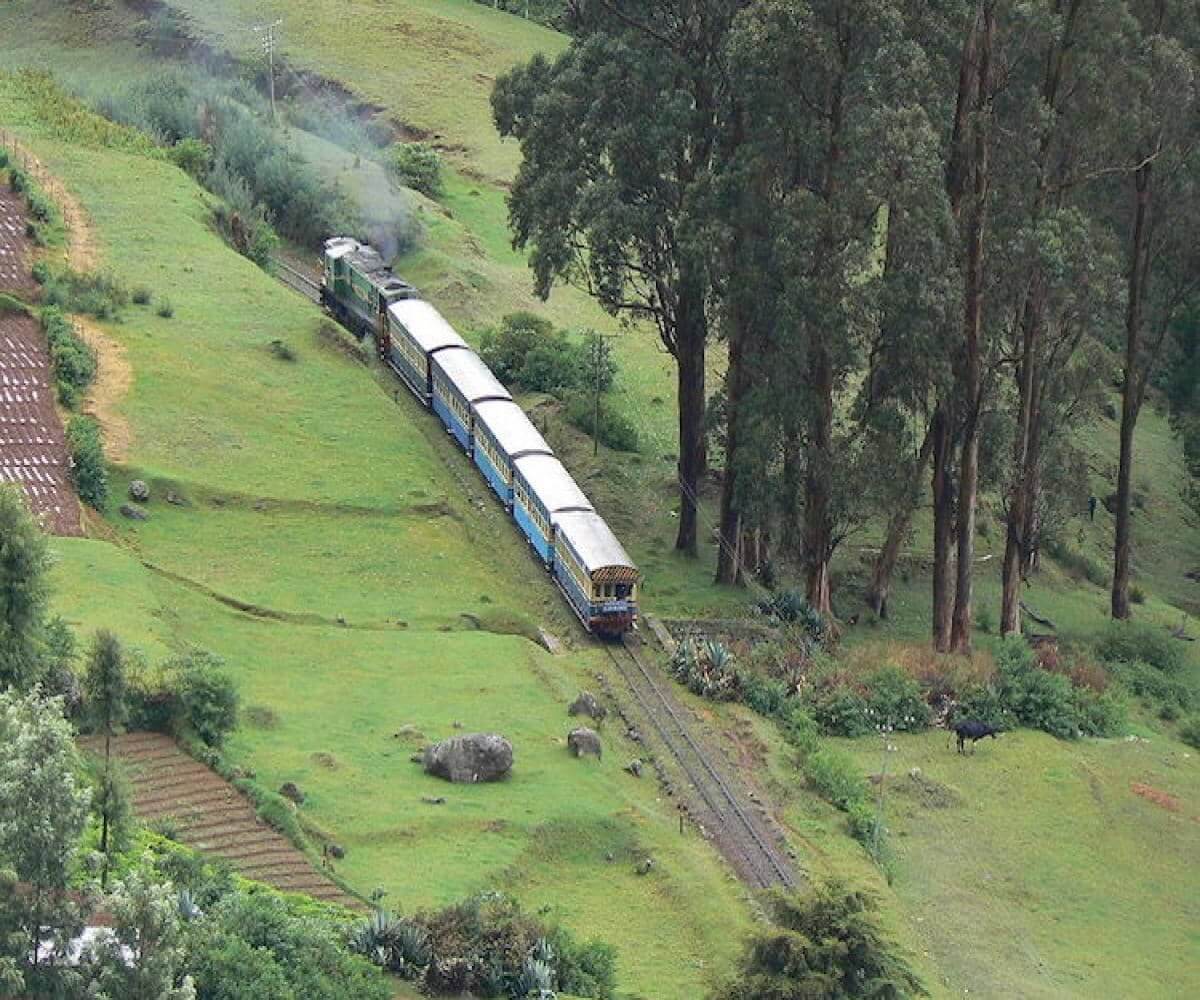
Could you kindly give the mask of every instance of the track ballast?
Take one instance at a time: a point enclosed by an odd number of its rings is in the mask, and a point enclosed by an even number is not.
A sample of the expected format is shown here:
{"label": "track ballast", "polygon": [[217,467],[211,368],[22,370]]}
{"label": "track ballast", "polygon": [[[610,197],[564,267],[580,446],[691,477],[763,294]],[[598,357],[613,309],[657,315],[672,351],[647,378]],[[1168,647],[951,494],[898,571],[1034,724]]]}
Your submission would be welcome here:
{"label": "track ballast", "polygon": [[609,656],[664,746],[682,770],[695,793],[695,817],[711,836],[715,844],[741,878],[754,888],[792,887],[797,884],[796,874],[789,860],[777,846],[774,834],[751,806],[743,804],[738,792],[724,776],[689,729],[681,714],[683,710],[653,677],[630,641],[626,640],[619,645],[605,644]]}

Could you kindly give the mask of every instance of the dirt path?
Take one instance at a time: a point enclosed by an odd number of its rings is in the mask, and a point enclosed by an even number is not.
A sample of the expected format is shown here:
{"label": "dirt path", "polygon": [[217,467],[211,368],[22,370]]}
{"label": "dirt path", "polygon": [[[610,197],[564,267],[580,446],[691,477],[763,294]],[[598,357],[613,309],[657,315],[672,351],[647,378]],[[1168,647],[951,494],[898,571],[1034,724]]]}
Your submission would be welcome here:
{"label": "dirt path", "polygon": [[[312,861],[283,836],[259,820],[250,802],[219,775],[183,752],[169,737],[158,733],[126,733],[116,738],[114,750],[126,767],[132,787],[134,812],[144,821],[171,825],[178,840],[199,850],[225,857],[244,877],[265,883],[286,892],[295,892],[360,910],[363,906],[312,865]],[[83,749],[92,753],[103,752],[100,739],[88,736],[80,740]]]}

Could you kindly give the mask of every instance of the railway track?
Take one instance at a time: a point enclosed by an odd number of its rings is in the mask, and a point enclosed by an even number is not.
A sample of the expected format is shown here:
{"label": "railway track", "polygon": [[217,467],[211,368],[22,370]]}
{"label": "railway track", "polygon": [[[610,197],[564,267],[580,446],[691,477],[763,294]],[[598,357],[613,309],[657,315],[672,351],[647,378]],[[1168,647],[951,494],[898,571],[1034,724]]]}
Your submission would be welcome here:
{"label": "railway track", "polygon": [[757,815],[754,807],[743,803],[741,794],[724,776],[689,728],[683,717],[684,710],[654,678],[631,643],[627,640],[618,647],[606,643],[608,654],[644,714],[671,756],[679,765],[696,796],[694,813],[739,876],[753,888],[794,887],[798,880],[790,861],[775,843],[775,836],[764,819]]}
{"label": "railway track", "polygon": [[284,284],[316,303],[320,303],[321,299],[320,293],[321,285],[308,274],[294,267],[278,257],[271,257],[270,262],[275,276]]}

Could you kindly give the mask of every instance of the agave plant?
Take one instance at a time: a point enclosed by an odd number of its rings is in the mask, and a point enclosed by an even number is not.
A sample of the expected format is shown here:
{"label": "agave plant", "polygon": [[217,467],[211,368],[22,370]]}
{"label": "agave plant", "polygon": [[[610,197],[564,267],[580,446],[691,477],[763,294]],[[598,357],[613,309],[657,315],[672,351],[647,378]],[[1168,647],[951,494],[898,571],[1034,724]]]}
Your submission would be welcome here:
{"label": "agave plant", "polygon": [[733,656],[729,649],[719,641],[710,639],[705,641],[704,648],[705,657],[711,669],[722,674],[732,665]]}
{"label": "agave plant", "polygon": [[530,956],[524,962],[521,973],[518,979],[518,996],[523,998],[532,997],[542,1000],[552,1000],[555,996],[553,988],[554,975],[552,967],[546,963]]}
{"label": "agave plant", "polygon": [[410,921],[401,921],[393,943],[390,968],[404,979],[415,979],[420,977],[433,959],[428,932],[422,927]]}
{"label": "agave plant", "polygon": [[539,937],[530,952],[530,957],[553,968],[556,958],[556,954],[553,947],[549,941],[543,937]]}
{"label": "agave plant", "polygon": [[177,898],[177,906],[180,917],[184,922],[191,922],[203,916],[202,910],[195,902],[190,889],[184,888],[179,891]]}
{"label": "agave plant", "polygon": [[672,658],[672,670],[677,679],[686,683],[691,677],[697,664],[697,655],[695,646],[691,637],[685,637],[677,646]]}

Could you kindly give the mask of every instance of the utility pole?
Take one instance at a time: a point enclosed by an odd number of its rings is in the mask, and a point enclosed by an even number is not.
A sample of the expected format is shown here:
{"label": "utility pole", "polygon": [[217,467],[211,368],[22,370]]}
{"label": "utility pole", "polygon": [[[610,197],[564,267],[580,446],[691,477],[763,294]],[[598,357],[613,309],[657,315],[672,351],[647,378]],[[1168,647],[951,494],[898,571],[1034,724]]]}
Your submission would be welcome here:
{"label": "utility pole", "polygon": [[594,385],[593,444],[593,457],[598,456],[599,434],[599,428],[603,367],[608,354],[608,350],[604,335],[596,331],[591,332],[591,351],[593,367]]}
{"label": "utility pole", "polygon": [[269,87],[272,117],[272,123],[277,125],[274,61],[274,55],[277,43],[277,29],[284,23],[280,19],[268,24],[255,26],[253,30],[259,37],[268,60],[269,74]]}

